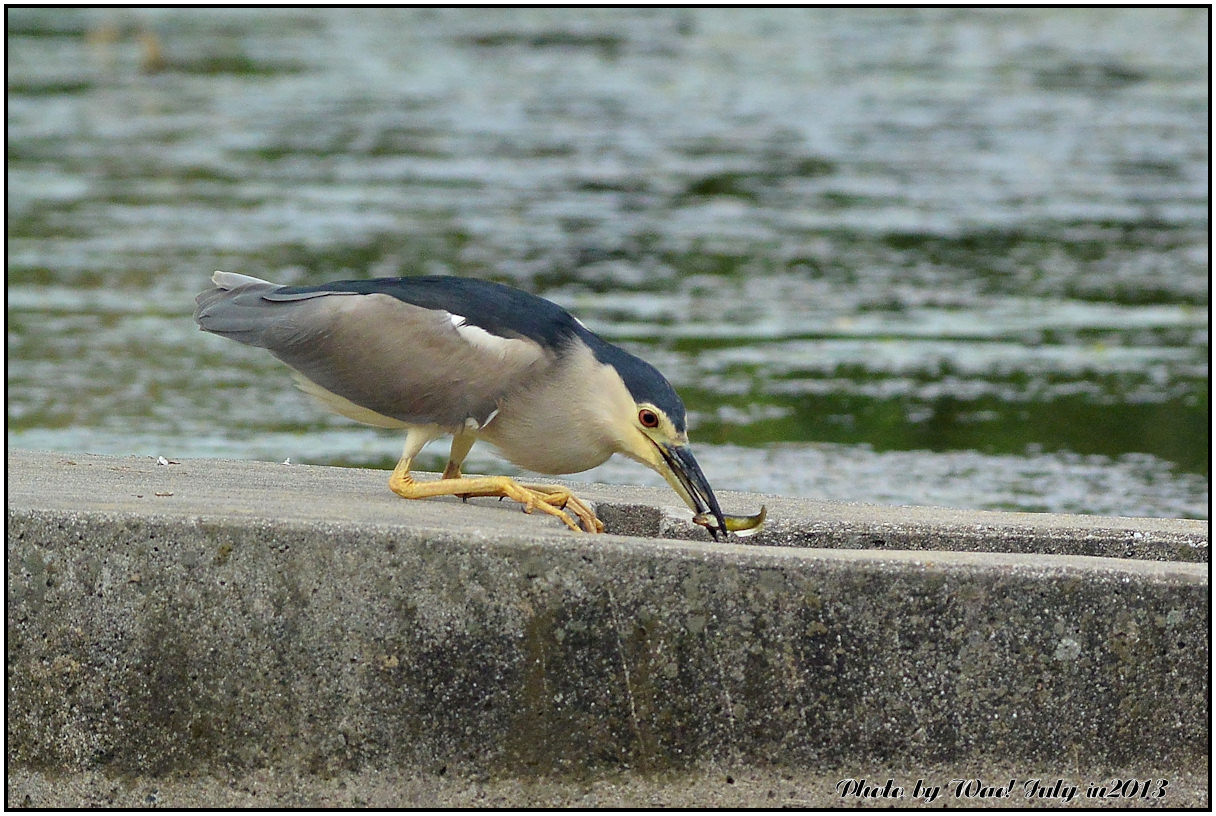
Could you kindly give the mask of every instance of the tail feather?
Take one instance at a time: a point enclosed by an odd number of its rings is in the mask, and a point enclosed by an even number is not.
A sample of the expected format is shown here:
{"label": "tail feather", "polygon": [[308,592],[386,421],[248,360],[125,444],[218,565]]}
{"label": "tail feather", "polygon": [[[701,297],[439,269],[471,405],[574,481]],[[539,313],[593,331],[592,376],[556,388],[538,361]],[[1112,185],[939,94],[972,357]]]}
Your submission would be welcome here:
{"label": "tail feather", "polygon": [[277,286],[268,281],[254,277],[236,273],[225,272],[217,270],[213,274],[211,280],[215,287],[220,289],[229,290],[248,285],[260,285]]}
{"label": "tail feather", "polygon": [[281,307],[264,299],[263,296],[281,287],[276,284],[246,275],[216,271],[211,278],[215,287],[197,295],[194,318],[202,330],[228,337],[249,345],[267,347],[264,335],[282,315]]}

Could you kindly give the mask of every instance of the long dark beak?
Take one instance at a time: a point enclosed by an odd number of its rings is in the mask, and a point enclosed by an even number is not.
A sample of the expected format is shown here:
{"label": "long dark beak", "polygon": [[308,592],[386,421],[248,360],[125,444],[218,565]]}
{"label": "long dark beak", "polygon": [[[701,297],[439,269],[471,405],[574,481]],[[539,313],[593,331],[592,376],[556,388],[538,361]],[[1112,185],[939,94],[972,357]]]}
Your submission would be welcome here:
{"label": "long dark beak", "polygon": [[673,485],[695,513],[702,514],[709,511],[717,521],[717,527],[709,529],[715,540],[719,540],[719,531],[724,538],[728,536],[725,519],[712,489],[688,446],[684,445],[659,445],[659,449],[668,467],[675,478]]}

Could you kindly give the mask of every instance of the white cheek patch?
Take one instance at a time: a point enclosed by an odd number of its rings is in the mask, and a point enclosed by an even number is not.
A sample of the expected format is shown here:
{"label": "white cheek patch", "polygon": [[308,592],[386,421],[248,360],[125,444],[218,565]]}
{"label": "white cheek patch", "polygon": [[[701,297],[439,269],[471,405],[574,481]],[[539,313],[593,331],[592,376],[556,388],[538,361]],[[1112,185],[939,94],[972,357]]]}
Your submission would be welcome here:
{"label": "white cheek patch", "polygon": [[456,314],[449,313],[448,317],[461,338],[471,345],[480,349],[491,352],[501,357],[511,348],[511,344],[519,341],[501,337],[468,322],[466,317]]}

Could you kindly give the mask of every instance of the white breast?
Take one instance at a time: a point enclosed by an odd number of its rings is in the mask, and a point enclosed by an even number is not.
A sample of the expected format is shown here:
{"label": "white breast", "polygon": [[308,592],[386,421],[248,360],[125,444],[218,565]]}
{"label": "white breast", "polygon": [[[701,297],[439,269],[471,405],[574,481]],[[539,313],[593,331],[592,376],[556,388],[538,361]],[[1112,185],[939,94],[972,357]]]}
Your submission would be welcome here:
{"label": "white breast", "polygon": [[537,385],[514,393],[501,403],[497,417],[483,427],[479,436],[498,448],[507,459],[520,466],[541,473],[559,474],[580,472],[601,464],[620,449],[612,417],[631,417],[634,403],[620,377],[614,369],[599,362],[589,350],[580,347],[572,352]]}

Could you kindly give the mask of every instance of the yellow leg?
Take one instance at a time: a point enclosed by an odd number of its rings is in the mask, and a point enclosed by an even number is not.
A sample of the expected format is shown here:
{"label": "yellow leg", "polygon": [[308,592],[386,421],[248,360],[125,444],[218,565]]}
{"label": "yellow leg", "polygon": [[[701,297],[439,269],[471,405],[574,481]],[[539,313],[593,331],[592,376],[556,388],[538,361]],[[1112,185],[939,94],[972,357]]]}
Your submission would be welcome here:
{"label": "yellow leg", "polygon": [[[402,498],[416,499],[447,495],[509,498],[522,504],[526,513],[536,509],[560,519],[574,531],[584,529],[588,532],[603,532],[604,526],[587,505],[577,498],[568,489],[558,486],[522,485],[506,476],[476,477],[462,477],[460,466],[476,438],[473,434],[458,434],[453,437],[451,454],[441,480],[423,483],[415,482],[410,474],[412,460],[428,442],[440,433],[438,428],[420,427],[408,431],[402,455],[389,480],[389,488]],[[584,526],[579,527],[564,510],[572,512]]]}
{"label": "yellow leg", "polygon": [[461,433],[453,436],[450,455],[444,470],[442,478],[447,479],[461,478],[461,465],[475,441],[476,435],[469,433]]}
{"label": "yellow leg", "polygon": [[[570,528],[577,531],[603,532],[603,525],[587,506],[563,488],[556,487],[539,490],[525,487],[505,476],[469,477],[448,478],[427,482],[415,482],[408,471],[409,463],[402,461],[389,479],[390,490],[404,498],[417,499],[448,495],[509,498],[522,504],[525,512],[532,512],[535,508],[560,519]],[[585,527],[581,528],[562,508],[571,509]]]}

